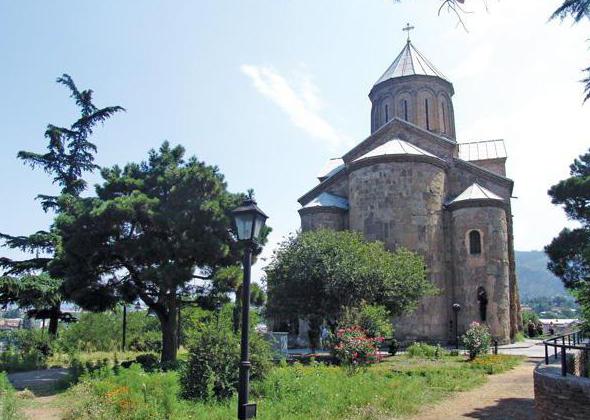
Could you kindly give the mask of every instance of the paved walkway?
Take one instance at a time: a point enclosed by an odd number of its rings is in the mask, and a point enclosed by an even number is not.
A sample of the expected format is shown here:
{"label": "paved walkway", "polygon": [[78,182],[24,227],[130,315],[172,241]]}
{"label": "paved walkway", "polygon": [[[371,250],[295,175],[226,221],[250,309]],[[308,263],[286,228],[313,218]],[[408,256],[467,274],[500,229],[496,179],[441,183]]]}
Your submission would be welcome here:
{"label": "paved walkway", "polygon": [[428,408],[413,418],[422,420],[461,419],[465,418],[507,420],[511,419],[526,420],[535,418],[534,401],[533,371],[540,358],[529,358],[521,365],[512,370],[502,374],[489,376],[486,384],[470,391],[458,393],[434,406]]}

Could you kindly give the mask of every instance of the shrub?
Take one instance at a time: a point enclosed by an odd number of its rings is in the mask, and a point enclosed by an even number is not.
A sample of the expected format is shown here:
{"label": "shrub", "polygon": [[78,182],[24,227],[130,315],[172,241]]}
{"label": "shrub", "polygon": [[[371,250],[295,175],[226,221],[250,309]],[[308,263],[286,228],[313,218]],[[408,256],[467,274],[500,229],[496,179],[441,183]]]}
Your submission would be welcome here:
{"label": "shrub", "polygon": [[364,329],[358,326],[343,328],[338,330],[332,344],[332,353],[335,359],[341,364],[348,367],[353,368],[365,366],[379,361],[378,349],[378,345],[383,341],[383,337],[368,337]]}
{"label": "shrub", "polygon": [[484,354],[488,352],[491,344],[491,335],[488,327],[477,322],[471,322],[470,327],[462,337],[463,344],[469,352],[470,359],[473,359],[479,355]]}
{"label": "shrub", "polygon": [[341,327],[345,327],[360,326],[366,333],[368,337],[393,337],[393,326],[391,320],[391,316],[385,306],[363,304],[359,309],[355,308],[350,308],[345,310],[341,318],[339,323]]}
{"label": "shrub", "polygon": [[446,352],[439,344],[435,346],[420,342],[416,342],[409,346],[406,351],[409,357],[414,357],[435,359],[439,359],[443,357]]}
{"label": "shrub", "polygon": [[152,354],[143,354],[136,357],[135,362],[141,366],[144,371],[148,372],[152,372],[159,367],[159,358]]}
{"label": "shrub", "polygon": [[[216,330],[212,325],[195,336],[189,344],[189,354],[187,364],[181,375],[182,396],[187,399],[208,401],[213,399],[222,400],[230,398],[236,390],[239,378],[238,371],[240,356],[240,345],[239,336],[235,334],[229,329]],[[262,379],[270,368],[271,353],[270,346],[262,337],[254,332],[250,333],[250,359],[252,366],[250,373],[253,380]]]}

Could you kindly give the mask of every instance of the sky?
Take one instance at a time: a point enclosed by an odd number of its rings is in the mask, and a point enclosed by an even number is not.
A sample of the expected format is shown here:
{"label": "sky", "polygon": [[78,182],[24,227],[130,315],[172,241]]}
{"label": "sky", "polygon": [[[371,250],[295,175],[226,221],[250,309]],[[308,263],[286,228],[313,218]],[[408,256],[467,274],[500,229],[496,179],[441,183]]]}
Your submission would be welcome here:
{"label": "sky", "polygon": [[[198,1],[104,0],[100,2],[0,0],[0,168],[3,201],[0,211],[0,232],[17,235],[47,228],[52,219],[33,199],[39,193],[50,194],[58,190],[41,170],[33,171],[15,158],[19,150],[43,151],[47,142],[42,135],[47,124],[69,125],[78,113],[65,88],[54,82],[63,72],[71,75],[80,89],[93,88],[97,106],[120,105],[127,108],[96,131],[92,140],[98,147],[97,164],[107,166],[145,159],[149,149],[158,147],[164,140],[183,145],[189,154],[219,167],[233,192],[254,189],[260,207],[268,214],[273,233],[252,278],[258,280],[277,243],[300,227],[297,199],[317,183],[316,174],[329,158],[338,157],[370,134],[370,89],[404,46],[406,34],[400,29],[409,21],[415,28],[411,34],[414,45],[453,82],[457,138],[461,142],[504,138],[508,154],[507,173],[515,182],[513,206],[516,250],[540,250],[568,223],[561,209],[552,205],[546,192],[551,185],[568,176],[569,163],[589,148],[590,103],[582,106],[582,69],[590,65],[589,22],[572,26],[570,22],[547,22],[552,11],[560,4],[560,0],[467,0],[463,27],[455,16],[444,11],[438,16],[439,0],[297,0],[202,0]],[[97,173],[86,177],[91,185],[101,181]],[[0,255],[19,257],[14,251],[2,250]]]}

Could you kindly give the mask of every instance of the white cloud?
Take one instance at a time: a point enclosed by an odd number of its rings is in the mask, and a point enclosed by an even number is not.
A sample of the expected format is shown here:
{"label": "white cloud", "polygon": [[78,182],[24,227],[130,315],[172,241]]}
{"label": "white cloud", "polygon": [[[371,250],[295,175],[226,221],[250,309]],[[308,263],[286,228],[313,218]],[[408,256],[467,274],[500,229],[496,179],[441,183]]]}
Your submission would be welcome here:
{"label": "white cloud", "polygon": [[241,65],[240,70],[250,78],[258,92],[272,101],[284,112],[288,115],[293,124],[315,138],[327,142],[331,148],[335,148],[349,142],[349,137],[341,133],[336,129],[324,118],[320,114],[323,104],[318,94],[318,89],[308,75],[301,76],[299,80],[289,80],[270,67],[250,65]]}

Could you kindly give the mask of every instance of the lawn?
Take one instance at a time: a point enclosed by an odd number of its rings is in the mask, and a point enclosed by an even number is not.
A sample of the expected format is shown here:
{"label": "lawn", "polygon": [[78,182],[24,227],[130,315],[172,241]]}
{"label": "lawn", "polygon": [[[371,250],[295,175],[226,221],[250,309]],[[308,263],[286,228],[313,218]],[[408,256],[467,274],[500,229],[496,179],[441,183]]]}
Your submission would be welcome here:
{"label": "lawn", "polygon": [[[399,356],[353,374],[342,368],[318,364],[310,365],[279,366],[273,369],[264,381],[252,383],[251,400],[258,403],[258,419],[300,419],[319,418],[326,419],[391,417],[416,413],[420,408],[440,400],[454,392],[469,390],[484,383],[488,374],[496,374],[512,368],[521,362],[521,358],[512,356],[485,356],[469,363],[461,356],[446,356],[437,360]],[[194,403],[181,400],[175,396],[179,389],[177,374],[173,372],[145,374],[138,367],[124,370],[116,376],[106,371],[82,382],[59,397],[67,419],[84,418],[94,419],[107,418],[130,419],[153,418],[197,419],[226,419],[235,417],[236,407],[236,398],[226,403]]]}

